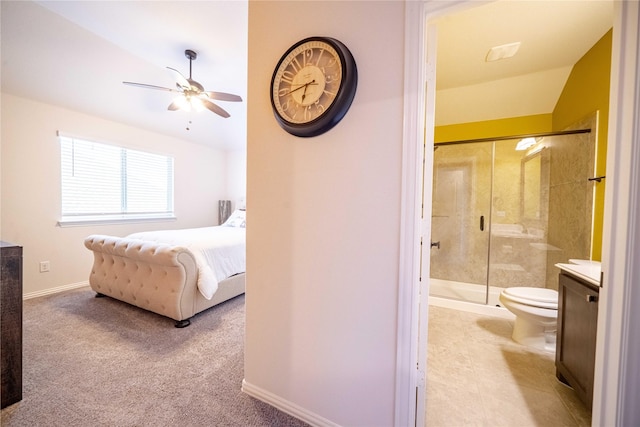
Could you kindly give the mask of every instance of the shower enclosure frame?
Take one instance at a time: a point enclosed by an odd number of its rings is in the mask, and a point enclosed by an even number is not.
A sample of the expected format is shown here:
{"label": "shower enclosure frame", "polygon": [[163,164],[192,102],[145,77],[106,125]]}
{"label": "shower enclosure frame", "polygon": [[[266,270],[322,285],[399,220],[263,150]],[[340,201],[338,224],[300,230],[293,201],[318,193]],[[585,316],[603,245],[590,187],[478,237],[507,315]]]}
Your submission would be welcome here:
{"label": "shower enclosure frame", "polygon": [[[536,258],[531,256],[534,269],[538,274],[525,280],[509,278],[515,277],[532,276],[518,264],[492,264],[492,257],[499,258],[491,246],[498,241],[503,243],[495,248],[511,248],[510,241],[519,242],[522,235],[512,235],[517,240],[511,240],[511,233],[517,233],[522,231],[509,230],[493,233],[495,208],[497,144],[504,141],[513,141],[528,138],[540,139],[544,138],[591,133],[596,123],[594,119],[588,126],[564,131],[524,134],[443,142],[434,145],[434,155],[431,232],[432,240],[430,254],[430,296],[434,296],[492,306],[498,305],[498,296],[501,288],[513,286],[545,286],[550,281],[553,288],[555,275],[546,274],[548,261],[545,253],[538,253]],[[489,175],[488,207],[485,215],[480,215],[479,226],[481,232],[487,231],[485,235],[473,238],[475,244],[481,248],[483,254],[476,254],[475,267],[469,267],[453,266],[448,273],[439,268],[438,259],[451,259],[442,257],[438,258],[440,249],[444,247],[450,256],[452,251],[437,237],[442,234],[438,228],[440,219],[448,215],[438,215],[439,204],[437,200],[439,181],[435,176],[448,168],[465,162],[456,158],[438,168],[435,151],[441,147],[477,144],[491,144],[491,153]],[[546,225],[549,193],[546,189],[546,206],[537,212],[538,218],[525,216],[524,198],[524,177],[525,161],[540,156],[542,169],[549,173],[549,148],[539,148],[531,152],[523,151],[524,155],[520,158],[520,199],[518,213],[518,224],[525,224],[525,219],[531,231],[525,229],[527,238],[535,238],[536,244],[543,248],[552,247],[540,238],[547,233]],[[461,159],[465,159],[474,168],[476,159],[462,155]],[[453,190],[447,191],[446,198],[451,198],[451,194],[458,196],[459,191]],[[441,279],[448,275],[452,276],[454,281],[449,283]],[[471,280],[456,280],[456,277],[472,278]],[[477,261],[480,257],[484,258],[484,265]],[[486,146],[470,153],[486,150]],[[542,203],[543,198],[540,193],[538,203]],[[470,266],[475,262],[465,260]],[[517,244],[515,248],[521,248],[522,244]],[[484,271],[476,273],[480,268]],[[481,287],[484,293],[481,297]],[[547,187],[549,183],[547,174]]]}

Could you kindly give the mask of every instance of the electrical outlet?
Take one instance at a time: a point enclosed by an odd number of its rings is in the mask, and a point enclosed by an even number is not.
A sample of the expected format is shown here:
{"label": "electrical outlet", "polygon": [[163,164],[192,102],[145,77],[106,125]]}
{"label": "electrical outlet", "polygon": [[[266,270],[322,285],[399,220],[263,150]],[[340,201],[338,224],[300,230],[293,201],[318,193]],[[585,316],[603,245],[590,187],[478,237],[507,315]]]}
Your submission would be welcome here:
{"label": "electrical outlet", "polygon": [[40,273],[49,272],[50,270],[50,262],[48,261],[41,261],[39,265],[40,269]]}

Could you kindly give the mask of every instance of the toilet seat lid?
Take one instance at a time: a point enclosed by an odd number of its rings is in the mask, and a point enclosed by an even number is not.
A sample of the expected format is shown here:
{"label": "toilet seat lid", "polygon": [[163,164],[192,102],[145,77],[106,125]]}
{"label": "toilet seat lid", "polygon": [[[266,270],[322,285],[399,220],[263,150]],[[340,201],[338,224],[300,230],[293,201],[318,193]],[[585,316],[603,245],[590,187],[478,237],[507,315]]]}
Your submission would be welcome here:
{"label": "toilet seat lid", "polygon": [[504,289],[503,293],[507,296],[515,301],[525,304],[547,308],[553,308],[557,309],[558,299],[558,294],[555,290],[546,288],[524,287],[512,287]]}

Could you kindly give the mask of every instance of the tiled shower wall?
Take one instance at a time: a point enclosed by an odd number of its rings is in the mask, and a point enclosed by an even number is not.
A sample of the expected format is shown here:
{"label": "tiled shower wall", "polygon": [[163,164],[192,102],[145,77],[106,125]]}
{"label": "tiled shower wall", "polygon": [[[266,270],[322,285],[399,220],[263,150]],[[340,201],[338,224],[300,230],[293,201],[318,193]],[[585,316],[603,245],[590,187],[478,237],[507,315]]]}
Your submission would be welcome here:
{"label": "tiled shower wall", "polygon": [[549,192],[549,229],[548,243],[558,249],[547,253],[547,270],[546,287],[557,290],[559,269],[553,266],[559,262],[567,263],[569,259],[590,259],[591,250],[594,189],[596,183],[588,179],[594,176],[595,160],[597,113],[572,127],[572,129],[592,128],[592,132],[562,137],[570,140],[565,143],[555,139],[552,147],[551,168],[551,180]]}

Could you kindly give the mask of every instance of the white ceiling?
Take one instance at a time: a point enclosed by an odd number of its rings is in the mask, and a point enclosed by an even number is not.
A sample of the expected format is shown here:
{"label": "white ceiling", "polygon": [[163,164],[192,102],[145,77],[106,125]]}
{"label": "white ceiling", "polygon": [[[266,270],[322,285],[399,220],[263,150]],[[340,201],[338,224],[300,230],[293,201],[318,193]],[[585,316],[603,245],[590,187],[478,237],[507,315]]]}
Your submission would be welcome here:
{"label": "white ceiling", "polygon": [[[437,76],[438,90],[469,85],[574,65],[613,25],[613,1],[574,1],[509,1],[501,0],[438,19],[438,72]],[[513,42],[521,42],[521,46],[515,57],[488,63],[484,61],[489,48]]]}
{"label": "white ceiling", "polygon": [[[246,144],[248,1],[13,1],[1,0],[2,88],[4,92],[53,104],[222,149],[242,149]],[[585,0],[577,1],[521,1],[506,0],[480,6],[438,19],[439,36],[437,82],[439,91],[437,121],[441,124],[551,112],[572,65],[612,27],[612,1]],[[184,49],[194,49],[199,55],[193,66],[193,77],[208,90],[234,93],[243,97],[243,103],[218,102],[232,115],[227,120],[207,111],[200,113],[169,112],[166,108],[173,98],[171,93],[126,86],[121,81],[131,81],[173,88],[174,81],[165,67],[170,66],[188,75],[188,61],[184,55]],[[516,41],[523,43],[516,57],[492,63],[483,62],[489,47]]]}

